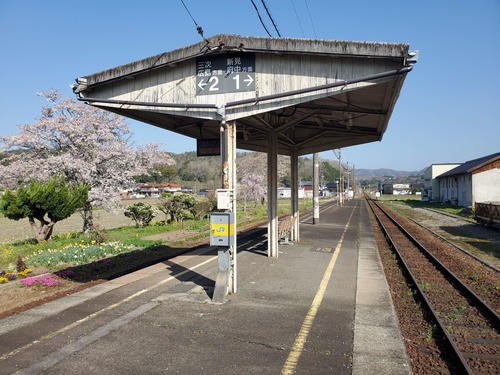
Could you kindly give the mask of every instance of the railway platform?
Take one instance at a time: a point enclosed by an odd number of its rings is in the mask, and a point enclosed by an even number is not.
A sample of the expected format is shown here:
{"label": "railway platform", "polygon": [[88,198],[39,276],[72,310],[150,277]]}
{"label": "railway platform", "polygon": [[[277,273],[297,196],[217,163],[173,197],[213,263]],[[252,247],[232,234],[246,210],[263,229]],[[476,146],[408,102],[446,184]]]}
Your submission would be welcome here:
{"label": "railway platform", "polygon": [[224,304],[213,304],[210,299],[217,271],[217,256],[215,248],[205,247],[0,321],[0,374],[7,374],[139,374],[366,374],[370,373],[409,374],[411,370],[399,329],[364,201],[354,200],[342,207],[323,205],[320,224],[312,225],[312,216],[304,215],[300,222],[301,242],[279,245],[279,258],[267,258],[265,230],[256,230],[238,241],[238,293],[230,295]]}

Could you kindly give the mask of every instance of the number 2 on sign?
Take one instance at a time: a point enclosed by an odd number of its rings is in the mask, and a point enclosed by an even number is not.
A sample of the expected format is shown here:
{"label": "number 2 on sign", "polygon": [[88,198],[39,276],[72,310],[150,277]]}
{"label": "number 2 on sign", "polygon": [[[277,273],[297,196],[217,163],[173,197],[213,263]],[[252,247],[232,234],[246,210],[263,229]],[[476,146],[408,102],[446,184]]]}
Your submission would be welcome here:
{"label": "number 2 on sign", "polygon": [[215,76],[213,76],[208,80],[208,84],[212,84],[209,87],[209,91],[219,91],[219,88],[217,86],[219,82],[219,78]]}

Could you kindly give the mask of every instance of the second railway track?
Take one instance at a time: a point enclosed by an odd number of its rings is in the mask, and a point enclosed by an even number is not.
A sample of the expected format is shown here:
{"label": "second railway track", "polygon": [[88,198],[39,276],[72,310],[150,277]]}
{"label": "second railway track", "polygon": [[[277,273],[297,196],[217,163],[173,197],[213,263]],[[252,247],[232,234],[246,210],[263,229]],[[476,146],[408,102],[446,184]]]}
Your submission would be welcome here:
{"label": "second railway track", "polygon": [[500,319],[497,311],[486,303],[430,252],[415,238],[409,233],[385,210],[373,201],[369,201],[370,206],[390,243],[397,255],[402,266],[413,282],[448,344],[451,356],[455,358],[456,369],[452,371],[470,374],[485,374],[489,373],[498,374],[500,370]]}

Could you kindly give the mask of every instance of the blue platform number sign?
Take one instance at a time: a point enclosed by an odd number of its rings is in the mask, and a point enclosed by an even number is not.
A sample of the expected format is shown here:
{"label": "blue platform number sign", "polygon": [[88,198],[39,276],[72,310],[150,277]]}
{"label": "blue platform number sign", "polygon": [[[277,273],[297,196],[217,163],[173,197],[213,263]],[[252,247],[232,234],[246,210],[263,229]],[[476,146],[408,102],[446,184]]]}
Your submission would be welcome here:
{"label": "blue platform number sign", "polygon": [[200,57],[196,58],[196,95],[206,95],[236,92],[255,91],[255,54],[251,53],[233,54],[215,55]]}

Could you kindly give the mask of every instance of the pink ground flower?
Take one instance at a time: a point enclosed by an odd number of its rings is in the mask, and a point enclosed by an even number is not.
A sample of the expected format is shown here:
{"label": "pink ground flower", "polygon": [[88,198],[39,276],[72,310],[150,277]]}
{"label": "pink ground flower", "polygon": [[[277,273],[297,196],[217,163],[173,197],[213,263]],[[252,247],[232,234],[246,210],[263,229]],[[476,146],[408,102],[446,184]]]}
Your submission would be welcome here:
{"label": "pink ground flower", "polygon": [[39,283],[46,286],[55,286],[61,284],[61,282],[55,279],[53,275],[46,275],[42,276],[34,277],[26,279],[19,281],[25,286],[31,286],[36,283]]}

